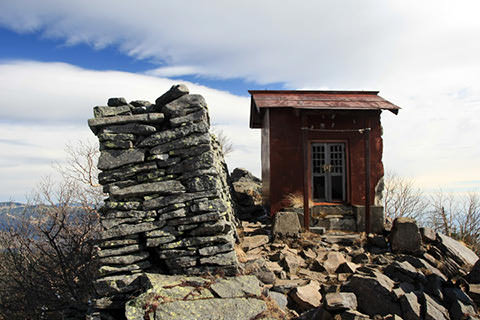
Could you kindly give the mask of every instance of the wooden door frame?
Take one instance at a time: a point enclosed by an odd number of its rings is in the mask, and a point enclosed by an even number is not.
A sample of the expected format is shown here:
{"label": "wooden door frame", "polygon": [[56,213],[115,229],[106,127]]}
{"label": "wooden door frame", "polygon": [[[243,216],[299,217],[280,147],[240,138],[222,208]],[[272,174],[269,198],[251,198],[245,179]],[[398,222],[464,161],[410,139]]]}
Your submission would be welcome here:
{"label": "wooden door frame", "polygon": [[351,185],[350,176],[350,172],[349,139],[312,139],[307,141],[306,142],[307,146],[308,170],[307,168],[308,180],[308,190],[303,190],[307,192],[309,201],[313,202],[313,186],[312,182],[313,178],[312,171],[313,171],[312,164],[312,145],[316,143],[343,143],[345,147],[345,184],[345,201],[333,202],[331,203],[350,203]]}

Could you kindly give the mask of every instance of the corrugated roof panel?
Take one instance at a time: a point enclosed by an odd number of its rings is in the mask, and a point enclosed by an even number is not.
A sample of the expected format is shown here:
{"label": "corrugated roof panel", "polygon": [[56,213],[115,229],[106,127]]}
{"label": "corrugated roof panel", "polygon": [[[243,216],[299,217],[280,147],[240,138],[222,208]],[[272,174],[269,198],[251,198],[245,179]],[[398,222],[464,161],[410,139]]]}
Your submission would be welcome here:
{"label": "corrugated roof panel", "polygon": [[388,110],[396,114],[400,108],[382,97],[378,96],[378,91],[316,91],[272,90],[250,90],[251,98],[250,128],[260,128],[262,125],[262,109],[273,108],[294,108],[299,109],[322,110]]}
{"label": "corrugated roof panel", "polygon": [[377,95],[378,91],[249,91],[251,94],[257,108],[274,108],[283,107],[313,109],[347,109],[354,110],[387,110],[396,111],[400,109],[399,107]]}

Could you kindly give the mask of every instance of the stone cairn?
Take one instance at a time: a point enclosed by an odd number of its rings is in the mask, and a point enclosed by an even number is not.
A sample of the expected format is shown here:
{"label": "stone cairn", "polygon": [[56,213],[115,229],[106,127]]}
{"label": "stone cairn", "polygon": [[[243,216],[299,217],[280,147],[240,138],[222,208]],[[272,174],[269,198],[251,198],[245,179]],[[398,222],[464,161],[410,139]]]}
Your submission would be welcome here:
{"label": "stone cairn", "polygon": [[96,280],[98,297],[96,308],[113,308],[127,298],[129,294],[138,289],[144,272],[166,274],[199,274],[221,270],[228,275],[236,274],[238,265],[234,247],[236,232],[229,188],[227,181],[228,173],[219,144],[209,132],[209,118],[206,102],[201,95],[189,94],[187,86],[175,85],[152,104],[146,101],[133,101],[129,104],[122,98],[110,98],[107,106],[94,107],[94,118],[88,121],[90,128],[99,139],[101,154],[98,162],[99,180],[108,196],[101,211],[102,230],[99,243],[100,278]]}

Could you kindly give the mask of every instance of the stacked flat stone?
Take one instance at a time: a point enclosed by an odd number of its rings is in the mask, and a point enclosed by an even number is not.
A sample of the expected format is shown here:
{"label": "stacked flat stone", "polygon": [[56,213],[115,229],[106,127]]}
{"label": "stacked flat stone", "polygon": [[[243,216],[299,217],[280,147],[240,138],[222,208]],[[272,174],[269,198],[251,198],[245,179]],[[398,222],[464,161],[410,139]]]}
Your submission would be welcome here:
{"label": "stacked flat stone", "polygon": [[115,295],[126,294],[137,287],[133,284],[144,271],[166,274],[199,274],[221,270],[228,275],[236,274],[238,261],[234,250],[235,234],[234,219],[227,177],[228,173],[219,144],[209,132],[209,118],[206,102],[201,95],[190,94],[185,85],[176,85],[156,100],[155,105],[145,101],[134,101],[129,104],[122,98],[110,98],[107,106],[94,107],[94,119],[89,119],[89,126],[99,139],[101,153],[98,164],[100,171],[99,180],[109,197],[105,201],[101,217],[102,231],[99,244],[100,276],[96,283],[100,296],[110,296],[105,306],[115,300]]}

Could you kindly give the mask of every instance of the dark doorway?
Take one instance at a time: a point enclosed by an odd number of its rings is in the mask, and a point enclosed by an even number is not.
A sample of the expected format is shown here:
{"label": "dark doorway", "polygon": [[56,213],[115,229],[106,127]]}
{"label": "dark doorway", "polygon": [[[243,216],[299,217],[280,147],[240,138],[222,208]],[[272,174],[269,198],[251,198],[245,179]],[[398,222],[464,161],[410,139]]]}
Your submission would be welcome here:
{"label": "dark doorway", "polygon": [[346,200],[345,193],[346,195],[345,176],[345,143],[313,143],[312,146],[311,160],[312,166],[312,189],[313,201],[318,202],[326,201],[329,202],[341,202]]}

